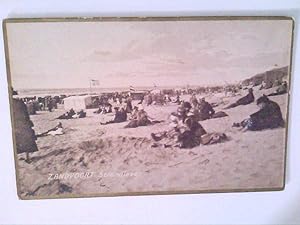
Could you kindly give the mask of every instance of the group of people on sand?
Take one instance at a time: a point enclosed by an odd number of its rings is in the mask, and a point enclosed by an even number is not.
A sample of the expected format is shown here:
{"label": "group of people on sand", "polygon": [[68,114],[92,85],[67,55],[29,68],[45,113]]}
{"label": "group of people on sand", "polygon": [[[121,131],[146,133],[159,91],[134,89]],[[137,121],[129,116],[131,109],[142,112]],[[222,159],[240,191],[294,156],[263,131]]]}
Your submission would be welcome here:
{"label": "group of people on sand", "polygon": [[58,117],[55,119],[70,119],[85,118],[86,116],[86,112],[83,110],[79,110],[78,112],[74,112],[76,111],[72,108],[71,109]]}
{"label": "group of people on sand", "polygon": [[193,94],[190,100],[192,107],[190,111],[192,113],[193,113],[195,118],[199,121],[207,120],[208,119],[224,117],[228,116],[225,112],[221,111],[215,112],[212,105],[211,104],[207,102],[205,98],[201,98],[198,100],[195,95],[196,94]]}
{"label": "group of people on sand", "polygon": [[52,113],[53,109],[57,109],[58,105],[58,103],[61,103],[61,100],[59,96],[53,96],[55,97],[50,96],[42,97],[38,97],[38,99],[35,95],[34,97],[28,97],[22,98],[23,101],[26,105],[29,115],[33,115],[36,114],[37,111],[43,111],[47,110]]}
{"label": "group of people on sand", "polygon": [[240,122],[236,123],[233,124],[233,127],[241,127],[243,131],[250,130],[250,131],[254,131],[266,129],[271,129],[284,126],[284,122],[281,111],[280,107],[276,102],[272,101],[265,95],[263,95],[257,99],[256,103],[259,108],[260,109],[256,112],[252,114],[247,118]]}
{"label": "group of people on sand", "polygon": [[[284,122],[281,110],[279,105],[275,102],[269,99],[267,95],[263,95],[257,99],[256,103],[259,108],[259,110],[251,115],[247,118],[240,122],[233,123],[233,127],[241,127],[244,132],[248,130],[253,131],[267,129],[271,129],[284,126]],[[247,105],[253,103],[255,99],[252,88],[250,88],[247,95],[239,99],[234,103],[233,103],[228,106],[224,109],[230,109],[242,105]],[[273,96],[273,94],[269,94],[269,96]]]}
{"label": "group of people on sand", "polygon": [[102,122],[99,124],[104,125],[115,123],[119,123],[126,122],[128,118],[129,119],[129,123],[123,128],[135,128],[141,126],[145,126],[157,123],[162,122],[162,121],[151,120],[150,118],[144,109],[140,103],[139,106],[135,106],[130,113],[130,116],[126,115],[128,114],[128,110],[124,109],[123,107],[119,108],[120,107],[114,107],[115,112],[114,117],[112,120],[102,123]]}
{"label": "group of people on sand", "polygon": [[[216,112],[210,103],[203,98],[197,99],[196,95],[192,94],[190,101],[181,101],[179,97],[172,103],[180,104],[176,112],[172,112],[169,118],[170,120],[169,129],[165,131],[157,133],[151,133],[151,138],[156,142],[151,146],[156,147],[161,145],[168,147],[176,146],[182,148],[192,148],[199,145],[207,145],[222,142],[228,139],[226,133],[208,133],[204,127],[198,122],[211,119],[228,116],[226,112]],[[280,106],[269,98],[272,96],[287,93],[287,84],[283,83],[274,93],[260,96],[256,101],[259,110],[241,121],[236,122],[231,126],[239,128],[243,131],[256,131],[266,129],[272,129],[285,126],[281,111]],[[13,113],[17,153],[26,153],[26,160],[29,160],[29,153],[34,152],[38,150],[35,140],[38,138],[50,135],[61,135],[65,133],[61,122],[56,126],[45,132],[36,135],[32,128],[33,124],[30,120],[28,110],[26,104],[20,99],[13,99]],[[149,116],[140,103],[133,107],[131,97],[125,100],[126,106],[122,107],[114,107],[115,114],[113,120],[100,124],[105,125],[115,123],[130,122],[123,128],[133,128],[141,126],[145,126],[163,122],[155,120]],[[245,96],[224,108],[226,110],[254,103],[255,99],[252,87]],[[65,119],[82,118],[86,117],[86,113],[82,110],[77,112],[73,109],[70,110],[56,118],[59,119]],[[107,112],[110,112],[112,105],[106,105],[108,108]]]}
{"label": "group of people on sand", "polygon": [[[171,113],[170,119],[171,121],[169,130],[157,133],[152,133],[151,136],[154,141],[159,142],[168,139],[163,145],[166,147],[175,146],[182,148],[191,148],[201,144],[206,145],[221,142],[227,139],[226,133],[208,133],[199,122],[208,119],[228,116],[228,114],[222,111],[215,113],[215,111],[210,103],[206,102],[204,98],[198,100],[194,94],[193,94],[189,102],[184,102],[178,107],[177,112]],[[257,99],[256,103],[259,108],[259,110],[240,122],[233,123],[233,127],[239,127],[243,131],[256,131],[266,129],[272,129],[284,126],[284,122],[279,104],[269,99],[267,95],[263,95]],[[235,102],[224,108],[225,109],[229,109],[244,105],[252,104],[255,100],[252,87],[250,88],[247,95],[239,99]],[[154,147],[159,146],[159,144],[155,142]],[[215,117],[216,113],[217,117]]]}
{"label": "group of people on sand", "polygon": [[151,133],[152,139],[156,142],[151,146],[156,147],[162,144],[160,143],[164,140],[163,147],[169,147],[192,148],[201,144],[206,145],[221,142],[227,139],[226,134],[222,133],[207,133],[203,126],[198,122],[205,120],[213,118],[215,112],[211,105],[203,98],[198,100],[194,94],[193,94],[190,100],[190,102],[186,101],[182,101],[176,112],[171,113],[170,118],[170,128],[169,130],[157,133]]}

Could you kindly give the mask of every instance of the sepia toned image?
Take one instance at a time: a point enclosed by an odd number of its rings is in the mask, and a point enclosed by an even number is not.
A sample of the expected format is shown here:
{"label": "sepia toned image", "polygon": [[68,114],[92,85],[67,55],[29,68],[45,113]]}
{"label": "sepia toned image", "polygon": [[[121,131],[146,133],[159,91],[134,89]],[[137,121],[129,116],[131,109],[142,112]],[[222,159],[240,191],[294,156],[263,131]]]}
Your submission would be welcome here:
{"label": "sepia toned image", "polygon": [[14,148],[18,195],[22,199],[153,194],[283,190],[285,183],[285,172],[287,140],[293,22],[292,18],[284,17],[189,17],[167,18],[111,18],[11,19],[4,20],[4,29]]}

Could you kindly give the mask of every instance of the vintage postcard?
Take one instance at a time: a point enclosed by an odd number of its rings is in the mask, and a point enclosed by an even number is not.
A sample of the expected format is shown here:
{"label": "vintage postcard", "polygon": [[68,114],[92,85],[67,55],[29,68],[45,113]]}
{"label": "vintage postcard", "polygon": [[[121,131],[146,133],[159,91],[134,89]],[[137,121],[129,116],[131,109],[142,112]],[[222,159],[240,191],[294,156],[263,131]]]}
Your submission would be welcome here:
{"label": "vintage postcard", "polygon": [[161,194],[215,192],[283,190],[285,183],[285,174],[293,32],[294,20],[288,17],[193,17],[115,18],[106,17],[102,18],[70,18],[8,19],[3,21],[14,147],[18,196],[22,199]]}

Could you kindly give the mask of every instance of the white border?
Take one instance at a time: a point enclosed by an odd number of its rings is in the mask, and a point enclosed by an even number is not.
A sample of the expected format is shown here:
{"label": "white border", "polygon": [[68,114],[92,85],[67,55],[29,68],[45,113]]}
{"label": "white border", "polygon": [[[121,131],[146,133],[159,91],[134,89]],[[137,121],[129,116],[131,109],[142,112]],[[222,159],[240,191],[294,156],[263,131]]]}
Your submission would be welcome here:
{"label": "white border", "polygon": [[52,17],[75,16],[177,16],[258,15],[270,15],[291,16],[295,18],[294,54],[292,76],[292,90],[287,174],[287,184],[284,191],[273,192],[238,193],[183,195],[148,196],[113,197],[103,198],[46,200],[26,201],[18,200],[16,193],[15,174],[8,99],[3,37],[1,32],[0,39],[1,46],[0,63],[0,142],[0,224],[97,224],[101,223],[120,224],[193,224],[197,223],[216,224],[275,224],[300,223],[300,149],[297,145],[299,137],[300,123],[300,106],[299,102],[300,96],[300,76],[299,57],[300,53],[297,49],[300,39],[297,33],[298,21],[300,17],[300,2],[295,0],[269,0],[265,1],[257,0],[252,1],[222,0],[199,1],[185,0],[160,1],[156,0],[106,1],[87,0],[71,1],[46,0],[42,1],[29,0],[25,1],[9,0],[0,0],[0,19],[11,17]]}

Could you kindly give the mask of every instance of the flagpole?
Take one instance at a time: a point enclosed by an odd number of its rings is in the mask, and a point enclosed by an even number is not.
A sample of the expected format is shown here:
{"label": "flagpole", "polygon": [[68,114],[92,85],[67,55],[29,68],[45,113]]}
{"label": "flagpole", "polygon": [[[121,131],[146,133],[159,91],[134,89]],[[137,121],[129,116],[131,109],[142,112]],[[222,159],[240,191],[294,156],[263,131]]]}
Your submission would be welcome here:
{"label": "flagpole", "polygon": [[90,95],[92,91],[91,79],[89,79],[90,91]]}

